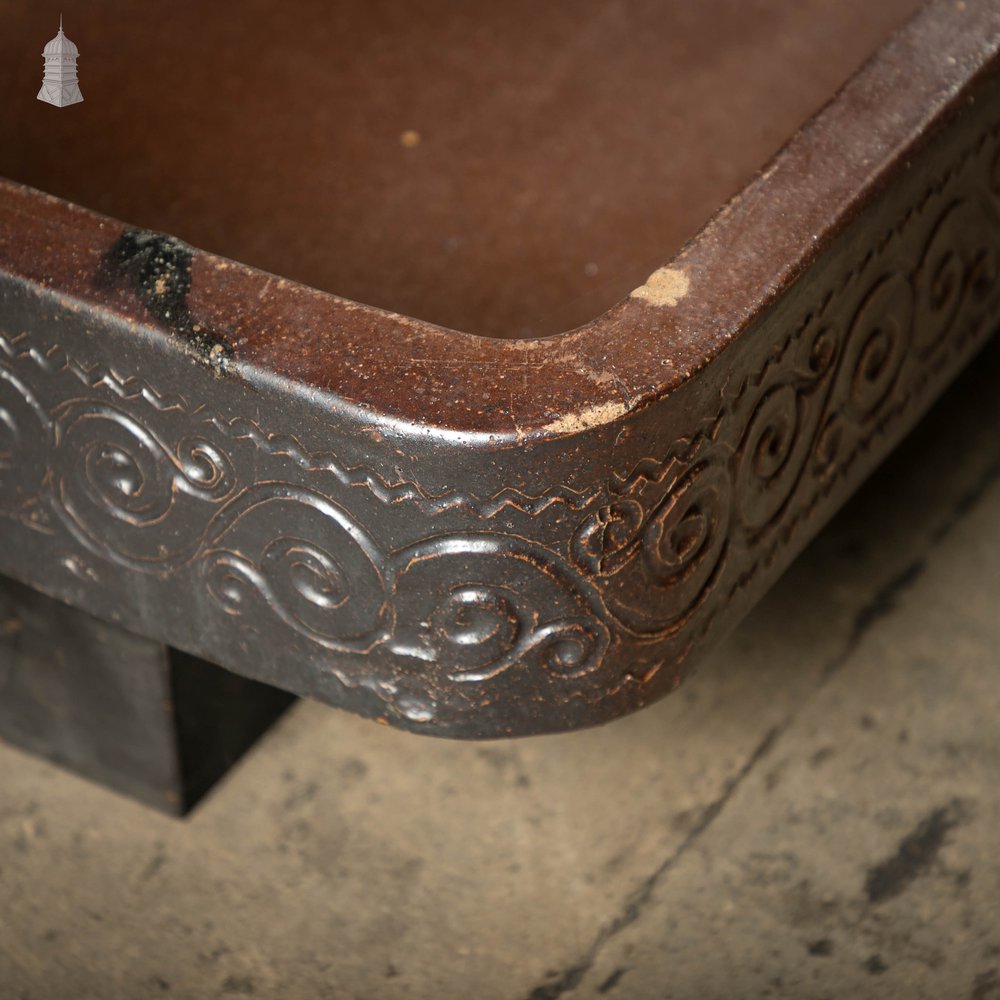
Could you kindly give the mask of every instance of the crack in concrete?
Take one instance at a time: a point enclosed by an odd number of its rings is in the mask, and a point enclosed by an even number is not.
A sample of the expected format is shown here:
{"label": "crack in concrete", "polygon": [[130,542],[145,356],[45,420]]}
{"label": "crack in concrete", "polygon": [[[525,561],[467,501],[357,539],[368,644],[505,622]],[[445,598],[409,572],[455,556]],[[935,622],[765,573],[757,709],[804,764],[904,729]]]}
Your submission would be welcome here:
{"label": "crack in concrete", "polygon": [[[924,554],[890,579],[856,613],[853,626],[842,651],[821,670],[816,687],[780,722],[769,730],[737,772],[726,782],[720,795],[706,806],[697,821],[680,844],[639,886],[631,895],[620,914],[609,924],[602,928],[582,960],[569,967],[556,980],[536,986],[526,1000],[556,1000],[577,987],[594,965],[601,950],[614,937],[637,920],[660,880],[686,853],[721,813],[742,783],[790,727],[803,709],[850,660],[871,628],[895,609],[900,596],[914,585],[926,568],[926,556],[948,532],[934,534]],[[960,518],[951,518],[952,526]],[[1000,475],[1000,461],[996,468]]]}
{"label": "crack in concrete", "polygon": [[924,553],[883,584],[870,599],[856,612],[851,630],[841,652],[822,669],[819,682],[793,714],[792,718],[818,693],[822,690],[826,683],[849,662],[867,634],[877,623],[892,613],[898,605],[899,598],[914,585],[926,570],[927,556],[937,543],[933,540]]}
{"label": "crack in concrete", "polygon": [[931,534],[932,543],[928,551],[947,537],[956,526],[974,509],[1000,477],[1000,454],[996,459],[984,469],[971,488],[962,495],[954,505],[950,513]]}
{"label": "crack in concrete", "polygon": [[929,534],[929,540],[922,552],[912,562],[882,585],[871,599],[859,609],[855,616],[852,630],[841,654],[832,660],[822,672],[820,684],[810,693],[809,699],[820,691],[827,680],[849,661],[866,635],[874,625],[894,611],[901,596],[915,584],[926,568],[928,557],[974,509],[1000,477],[1000,455],[985,468],[969,490],[962,494],[941,521]]}
{"label": "crack in concrete", "polygon": [[735,774],[728,779],[719,795],[703,809],[697,821],[676,849],[638,886],[614,920],[602,928],[582,960],[565,970],[555,981],[537,986],[528,996],[528,1000],[556,1000],[577,986],[594,965],[601,950],[610,940],[637,920],[660,880],[684,855],[718,816],[757,763],[770,751],[779,733],[779,726],[769,731]]}
{"label": "crack in concrete", "polygon": [[[661,879],[674,867],[721,813],[740,786],[791,726],[803,710],[849,662],[872,627],[895,610],[902,595],[913,587],[925,571],[929,555],[976,506],[1000,476],[1000,456],[983,471],[970,489],[958,499],[948,514],[930,534],[928,542],[920,555],[883,584],[855,614],[853,624],[842,651],[821,670],[817,684],[783,720],[768,731],[740,768],[725,784],[721,793],[701,813],[697,821],[680,844],[632,893],[621,912],[600,930],[582,959],[566,969],[553,981],[538,985],[528,995],[527,1000],[557,1000],[577,987],[594,966],[603,947],[625,929],[637,921]],[[617,970],[606,982],[604,992],[610,991],[621,977]]]}

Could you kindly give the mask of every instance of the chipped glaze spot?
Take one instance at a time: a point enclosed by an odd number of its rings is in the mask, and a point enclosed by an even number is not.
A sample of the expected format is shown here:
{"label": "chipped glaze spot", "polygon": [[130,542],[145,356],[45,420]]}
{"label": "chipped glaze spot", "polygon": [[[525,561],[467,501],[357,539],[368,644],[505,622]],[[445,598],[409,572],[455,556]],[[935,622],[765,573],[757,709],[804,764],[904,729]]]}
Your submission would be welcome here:
{"label": "chipped glaze spot", "polygon": [[634,290],[631,294],[631,298],[638,298],[648,302],[652,305],[674,307],[687,295],[690,287],[690,279],[681,268],[662,267],[650,275],[645,284]]}
{"label": "chipped glaze spot", "polygon": [[612,422],[627,411],[626,405],[622,402],[611,402],[586,408],[581,411],[564,415],[544,426],[543,431],[556,434],[576,433],[598,425]]}

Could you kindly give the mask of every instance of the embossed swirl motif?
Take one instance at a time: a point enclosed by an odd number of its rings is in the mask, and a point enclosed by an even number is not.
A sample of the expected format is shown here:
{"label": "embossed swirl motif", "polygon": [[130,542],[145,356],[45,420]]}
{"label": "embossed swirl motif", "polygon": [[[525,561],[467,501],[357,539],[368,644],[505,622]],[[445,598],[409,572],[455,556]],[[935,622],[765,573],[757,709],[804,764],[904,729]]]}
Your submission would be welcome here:
{"label": "embossed swirl motif", "polygon": [[[986,199],[929,197],[936,210],[923,224],[924,235],[912,259],[899,252],[874,255],[841,292],[813,314],[771,354],[763,368],[732,391],[710,427],[670,450],[662,462],[644,458],[630,473],[609,485],[610,501],[581,521],[571,541],[571,558],[581,570],[602,579],[602,593],[615,618],[635,636],[662,641],[676,658],[676,634],[707,627],[711,608],[747,582],[787,540],[796,523],[841,479],[875,436],[905,410],[950,354],[965,351],[964,342],[989,333],[988,317],[997,315],[1000,225],[996,206]],[[723,577],[729,584],[711,598]]]}
{"label": "embossed swirl motif", "polygon": [[[258,443],[239,426],[230,439],[223,437],[228,425],[217,418],[191,420],[185,407],[133,384],[126,403],[120,377],[112,380],[114,398],[65,398],[47,411],[14,368],[0,365],[0,510],[16,515],[23,499],[42,497],[75,542],[92,555],[144,575],[188,578],[228,617],[251,629],[280,625],[344,662],[378,653],[386,664],[385,678],[417,665],[457,685],[485,684],[517,666],[528,691],[543,683],[577,682],[601,669],[611,636],[606,611],[595,589],[560,556],[532,540],[490,531],[442,531],[397,548],[386,548],[345,504],[325,491],[283,478],[246,482],[248,470],[256,478]],[[36,362],[49,378],[72,368],[69,358],[54,364],[54,351],[40,351],[24,336],[0,344],[10,362]],[[289,456],[288,469],[301,469],[301,452]],[[38,465],[37,475],[26,475],[31,461]]]}
{"label": "embossed swirl motif", "polygon": [[[655,677],[664,663],[680,664],[720,607],[788,542],[795,527],[943,369],[971,351],[998,312],[1000,161],[993,136],[951,172],[951,183],[938,185],[791,333],[783,335],[752,375],[728,386],[719,412],[658,456],[637,459],[625,475],[581,492],[557,483],[533,497],[508,488],[486,499],[454,491],[436,497],[417,484],[346,466],[331,454],[311,454],[295,440],[266,432],[246,417],[221,415],[158,391],[140,378],[76,360],[26,334],[0,341],[0,514],[76,547],[68,566],[83,565],[77,553],[130,569],[129,583],[144,593],[167,579],[199,629],[237,634],[242,651],[264,630],[278,629],[298,655],[305,651],[345,686],[367,686],[417,722],[432,719],[434,691],[447,687],[456,698],[488,706],[500,688],[508,706],[606,697]],[[398,504],[413,504],[423,518],[401,530],[389,516]],[[496,516],[510,508],[539,532],[525,538]],[[615,648],[628,648],[628,668],[609,654]]]}
{"label": "embossed swirl motif", "polygon": [[232,615],[251,616],[270,609],[292,629],[333,652],[368,654],[381,645],[396,657],[440,668],[449,681],[460,683],[490,681],[513,667],[538,669],[555,679],[580,679],[600,668],[610,637],[599,600],[586,583],[542,545],[500,534],[476,533],[436,536],[386,554],[343,507],[306,489],[253,488],[231,505],[222,509],[210,529],[198,564],[209,594]]}
{"label": "embossed swirl motif", "polygon": [[57,495],[69,529],[85,543],[102,551],[110,547],[117,561],[139,570],[147,563],[161,565],[189,558],[191,545],[183,534],[157,530],[169,517],[176,518],[182,510],[196,506],[198,501],[220,501],[232,494],[237,481],[227,455],[205,438],[185,437],[174,447],[160,439],[152,429],[118,408],[94,401],[73,401],[57,408],[54,414],[55,444],[51,460]]}

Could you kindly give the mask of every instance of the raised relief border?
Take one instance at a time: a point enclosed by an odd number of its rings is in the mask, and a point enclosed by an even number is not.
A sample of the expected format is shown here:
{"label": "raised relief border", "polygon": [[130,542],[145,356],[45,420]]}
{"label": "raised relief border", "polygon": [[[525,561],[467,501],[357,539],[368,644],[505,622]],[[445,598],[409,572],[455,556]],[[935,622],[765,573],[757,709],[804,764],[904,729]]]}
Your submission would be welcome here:
{"label": "raised relief border", "polygon": [[[253,675],[253,657],[306,665],[319,679],[302,685],[307,692],[398,724],[458,735],[491,735],[568,728],[622,714],[670,689],[726,604],[770,567],[810,515],[859,463],[991,333],[1000,311],[1000,129],[994,128],[963,153],[865,254],[833,279],[790,331],[762,325],[775,344],[755,371],[730,380],[718,414],[691,414],[692,432],[582,492],[557,481],[534,496],[508,487],[486,498],[455,491],[441,494],[338,460],[335,448],[314,454],[291,436],[274,434],[247,416],[216,412],[211,401],[163,393],[137,372],[114,371],[87,360],[83,346],[57,343],[50,329],[0,329],[0,518],[4,535],[37,541],[78,579],[118,591],[134,622],[162,595],[170,640]],[[384,509],[412,507],[407,537],[388,529]],[[522,517],[516,534],[504,513]]]}
{"label": "raised relief border", "polygon": [[718,611],[773,563],[799,527],[886,435],[893,432],[993,332],[1000,313],[1000,127],[995,127],[976,141],[837,282],[822,293],[792,332],[782,335],[757,370],[735,379],[718,413],[692,436],[674,444],[661,459],[646,457],[608,484],[608,501],[581,521],[572,541],[573,562],[598,580],[615,623],[640,640],[636,674],[647,682],[666,667],[675,685],[679,666],[710,626]]}

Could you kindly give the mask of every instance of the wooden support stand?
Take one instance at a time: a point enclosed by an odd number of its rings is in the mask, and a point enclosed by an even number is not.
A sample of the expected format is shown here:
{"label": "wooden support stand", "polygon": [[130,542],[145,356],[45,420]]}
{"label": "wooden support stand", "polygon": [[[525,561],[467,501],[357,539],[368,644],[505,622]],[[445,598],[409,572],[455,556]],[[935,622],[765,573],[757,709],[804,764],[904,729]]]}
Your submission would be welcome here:
{"label": "wooden support stand", "polygon": [[0,739],[44,757],[89,778],[171,814],[184,815],[294,700],[293,696],[99,620],[12,580],[0,577]]}

